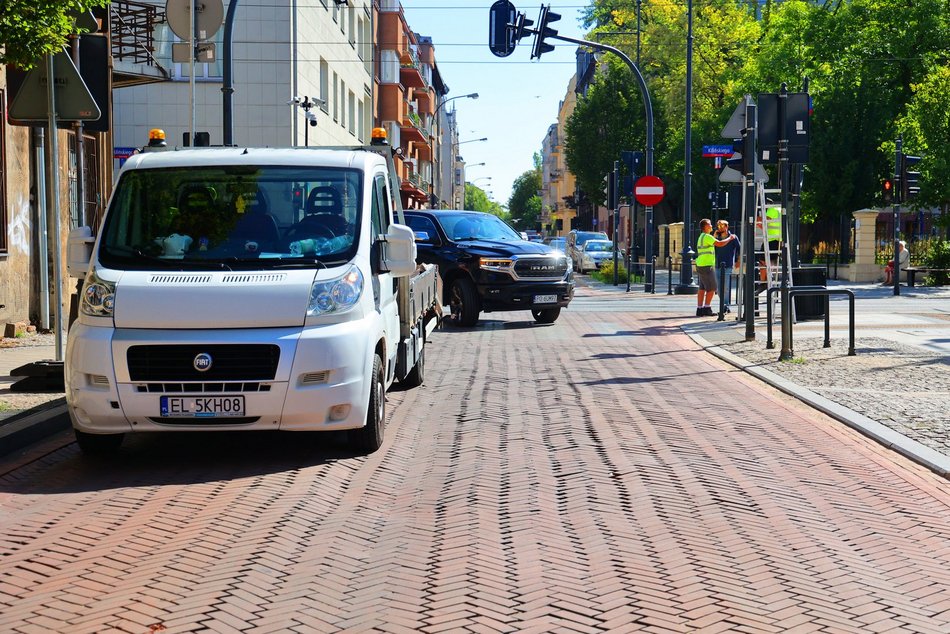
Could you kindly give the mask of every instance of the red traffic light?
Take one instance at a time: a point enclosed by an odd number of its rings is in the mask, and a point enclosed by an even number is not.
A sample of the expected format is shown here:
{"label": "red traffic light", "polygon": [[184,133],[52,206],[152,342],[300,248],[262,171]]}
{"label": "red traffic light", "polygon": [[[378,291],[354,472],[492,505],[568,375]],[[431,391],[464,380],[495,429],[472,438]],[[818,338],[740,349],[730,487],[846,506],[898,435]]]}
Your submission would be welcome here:
{"label": "red traffic light", "polygon": [[893,181],[890,179],[885,179],[882,184],[882,189],[884,202],[887,203],[891,202],[894,188]]}

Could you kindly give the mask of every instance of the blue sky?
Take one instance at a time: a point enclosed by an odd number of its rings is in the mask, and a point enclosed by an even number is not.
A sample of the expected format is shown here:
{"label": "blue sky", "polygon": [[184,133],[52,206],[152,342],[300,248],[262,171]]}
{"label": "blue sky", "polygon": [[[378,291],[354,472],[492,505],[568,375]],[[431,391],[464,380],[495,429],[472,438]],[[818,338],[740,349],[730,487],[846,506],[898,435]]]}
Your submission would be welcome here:
{"label": "blue sky", "polygon": [[[485,162],[485,166],[474,166],[468,169],[467,180],[492,193],[493,200],[506,204],[515,178],[532,167],[532,154],[539,151],[548,127],[556,122],[559,103],[565,96],[568,83],[575,70],[575,45],[555,40],[556,48],[539,60],[529,61],[533,36],[524,37],[510,57],[497,58],[488,50],[488,10],[493,0],[401,0],[409,27],[421,35],[433,37],[438,68],[450,90],[448,97],[477,92],[480,99],[456,99],[445,107],[457,108],[461,141],[486,137],[489,141],[461,144],[460,152],[468,165]],[[585,0],[549,0],[550,10],[561,15],[561,20],[551,25],[562,35],[579,38],[584,36],[578,21]],[[512,0],[517,10],[536,22],[541,4],[536,0]]]}

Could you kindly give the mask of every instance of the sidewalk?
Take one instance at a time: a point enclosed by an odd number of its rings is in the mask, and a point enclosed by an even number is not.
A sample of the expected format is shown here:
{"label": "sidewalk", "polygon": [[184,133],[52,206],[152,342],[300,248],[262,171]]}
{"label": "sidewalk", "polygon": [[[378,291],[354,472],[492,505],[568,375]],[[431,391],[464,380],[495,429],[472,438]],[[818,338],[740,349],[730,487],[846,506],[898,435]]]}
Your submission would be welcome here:
{"label": "sidewalk", "polygon": [[34,335],[22,341],[3,339],[0,343],[0,455],[16,450],[46,435],[68,427],[65,405],[65,395],[61,392],[17,392],[10,389],[12,385],[23,377],[10,375],[13,370],[23,365],[38,361],[55,359],[55,345],[51,336]]}
{"label": "sidewalk", "polygon": [[[722,323],[715,317],[689,318],[695,306],[695,296],[667,296],[667,278],[657,276],[657,295],[644,295],[641,289],[627,294],[624,287],[588,283],[596,292],[622,295],[637,303],[637,298],[647,298],[661,312],[670,312],[674,305],[687,321],[682,327],[700,347],[947,477],[950,473],[950,287],[901,287],[901,296],[894,296],[892,287],[831,281],[828,288],[846,288],[855,292],[855,356],[848,356],[848,299],[844,296],[831,297],[831,348],[824,348],[824,319],[793,324],[793,360],[779,362],[782,345],[781,323],[773,323],[774,349],[766,349],[767,334],[764,316],[755,322],[755,339],[745,341],[746,322],[737,322],[735,305]],[[718,310],[718,295],[712,308]]]}

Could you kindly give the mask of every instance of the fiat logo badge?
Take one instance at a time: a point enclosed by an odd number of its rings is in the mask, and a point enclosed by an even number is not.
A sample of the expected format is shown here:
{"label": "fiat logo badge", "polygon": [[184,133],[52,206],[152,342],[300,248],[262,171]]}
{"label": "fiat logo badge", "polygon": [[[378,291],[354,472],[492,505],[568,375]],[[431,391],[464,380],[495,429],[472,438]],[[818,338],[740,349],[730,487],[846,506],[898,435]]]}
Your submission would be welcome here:
{"label": "fiat logo badge", "polygon": [[206,353],[199,353],[194,359],[193,364],[194,368],[200,372],[204,372],[208,370],[212,367],[212,358],[210,354]]}

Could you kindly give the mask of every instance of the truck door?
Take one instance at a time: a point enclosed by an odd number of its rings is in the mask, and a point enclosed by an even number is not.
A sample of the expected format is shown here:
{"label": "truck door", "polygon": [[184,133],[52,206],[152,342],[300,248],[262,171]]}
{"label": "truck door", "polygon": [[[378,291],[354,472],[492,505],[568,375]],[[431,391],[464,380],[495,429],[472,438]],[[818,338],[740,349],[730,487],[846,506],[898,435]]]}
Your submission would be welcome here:
{"label": "truck door", "polygon": [[[373,283],[376,305],[383,319],[388,349],[390,377],[395,367],[395,357],[398,347],[400,332],[396,286],[396,280],[389,272],[381,272],[374,262],[375,274]],[[375,175],[371,203],[373,246],[372,253],[376,254],[380,253],[378,241],[387,234],[392,220],[392,213],[386,175],[381,171]]]}

